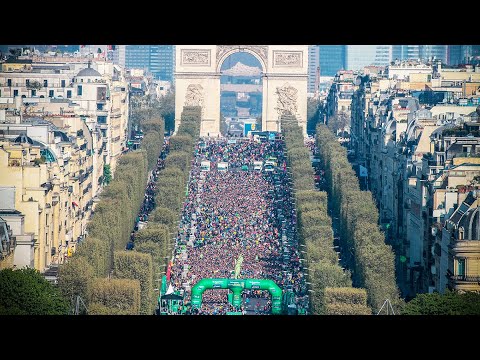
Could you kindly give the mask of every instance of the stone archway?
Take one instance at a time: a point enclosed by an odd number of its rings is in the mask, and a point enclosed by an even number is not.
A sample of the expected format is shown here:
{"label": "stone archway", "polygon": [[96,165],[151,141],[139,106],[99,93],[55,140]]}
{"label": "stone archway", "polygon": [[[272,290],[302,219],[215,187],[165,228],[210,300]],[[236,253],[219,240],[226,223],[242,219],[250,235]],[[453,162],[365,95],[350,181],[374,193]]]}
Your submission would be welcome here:
{"label": "stone archway", "polygon": [[215,136],[220,133],[220,68],[227,57],[236,52],[246,52],[256,57],[262,65],[263,77],[263,92],[262,129],[269,131],[280,131],[279,117],[284,114],[294,114],[306,135],[307,103],[307,90],[308,46],[304,45],[281,46],[277,45],[178,45],[176,49],[176,66],[175,79],[176,97],[175,101],[176,113],[176,122],[179,123],[183,106],[202,106],[201,136],[211,135]]}

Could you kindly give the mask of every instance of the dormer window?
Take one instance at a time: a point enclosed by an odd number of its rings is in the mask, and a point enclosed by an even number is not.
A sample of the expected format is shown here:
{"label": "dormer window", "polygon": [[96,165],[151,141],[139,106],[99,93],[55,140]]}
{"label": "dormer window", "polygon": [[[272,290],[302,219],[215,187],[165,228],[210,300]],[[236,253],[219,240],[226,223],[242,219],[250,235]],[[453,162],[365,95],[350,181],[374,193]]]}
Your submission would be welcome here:
{"label": "dormer window", "polygon": [[464,228],[462,227],[460,227],[458,233],[458,240],[464,240]]}

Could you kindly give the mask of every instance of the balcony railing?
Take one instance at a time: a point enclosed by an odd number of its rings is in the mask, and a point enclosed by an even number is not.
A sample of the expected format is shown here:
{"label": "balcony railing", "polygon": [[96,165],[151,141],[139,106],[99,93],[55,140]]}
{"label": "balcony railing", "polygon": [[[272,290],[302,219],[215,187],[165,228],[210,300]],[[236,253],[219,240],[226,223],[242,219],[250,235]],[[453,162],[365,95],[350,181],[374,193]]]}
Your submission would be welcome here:
{"label": "balcony railing", "polygon": [[479,282],[480,284],[480,276],[461,275],[451,275],[450,278],[451,280],[455,281],[470,282],[475,283]]}

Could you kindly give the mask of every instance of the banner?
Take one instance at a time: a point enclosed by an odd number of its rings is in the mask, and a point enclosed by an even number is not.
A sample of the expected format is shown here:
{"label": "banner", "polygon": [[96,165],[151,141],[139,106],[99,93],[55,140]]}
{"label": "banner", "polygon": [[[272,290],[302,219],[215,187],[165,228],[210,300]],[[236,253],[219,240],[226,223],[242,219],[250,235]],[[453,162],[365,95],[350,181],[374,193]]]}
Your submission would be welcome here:
{"label": "banner", "polygon": [[162,295],[166,293],[167,289],[167,283],[166,276],[164,275],[162,276],[161,293]]}
{"label": "banner", "polygon": [[257,128],[255,123],[244,123],[244,135],[245,137],[249,136],[252,131],[256,131],[256,127]]}
{"label": "banner", "polygon": [[171,270],[172,262],[170,261],[168,265],[167,271],[166,274],[167,281],[170,281]]}
{"label": "banner", "polygon": [[368,173],[367,168],[361,165],[359,165],[359,176],[362,177],[367,177],[368,175]]}
{"label": "banner", "polygon": [[243,256],[244,255],[240,254],[236,261],[235,266],[235,273],[234,278],[237,279],[240,274],[241,268],[241,266],[243,262]]}

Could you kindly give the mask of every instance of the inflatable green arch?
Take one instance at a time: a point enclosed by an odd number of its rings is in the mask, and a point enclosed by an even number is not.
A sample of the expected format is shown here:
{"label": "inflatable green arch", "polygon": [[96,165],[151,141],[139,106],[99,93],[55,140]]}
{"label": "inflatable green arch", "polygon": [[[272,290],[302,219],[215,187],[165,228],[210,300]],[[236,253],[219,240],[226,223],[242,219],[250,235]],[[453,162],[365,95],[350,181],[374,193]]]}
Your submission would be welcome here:
{"label": "inflatable green arch", "polygon": [[282,314],[282,290],[276,283],[271,280],[247,279],[229,279],[225,278],[223,279],[203,278],[192,288],[191,303],[193,308],[200,308],[202,303],[202,296],[204,291],[208,289],[230,289],[233,293],[233,298],[232,305],[239,308],[242,304],[241,295],[244,289],[268,290],[272,297],[272,314],[277,315]]}

